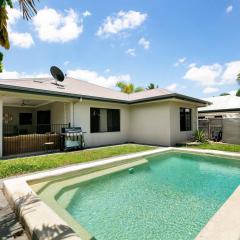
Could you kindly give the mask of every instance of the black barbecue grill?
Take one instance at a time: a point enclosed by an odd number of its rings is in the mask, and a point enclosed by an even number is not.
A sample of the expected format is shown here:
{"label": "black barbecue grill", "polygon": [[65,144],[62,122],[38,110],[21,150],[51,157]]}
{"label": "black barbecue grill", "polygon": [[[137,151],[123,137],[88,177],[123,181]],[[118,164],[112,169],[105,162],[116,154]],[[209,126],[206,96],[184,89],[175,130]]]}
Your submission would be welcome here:
{"label": "black barbecue grill", "polygon": [[67,128],[62,128],[61,139],[61,149],[62,151],[73,150],[83,149],[84,147],[84,138],[83,136],[84,132],[83,132],[81,127],[69,127]]}

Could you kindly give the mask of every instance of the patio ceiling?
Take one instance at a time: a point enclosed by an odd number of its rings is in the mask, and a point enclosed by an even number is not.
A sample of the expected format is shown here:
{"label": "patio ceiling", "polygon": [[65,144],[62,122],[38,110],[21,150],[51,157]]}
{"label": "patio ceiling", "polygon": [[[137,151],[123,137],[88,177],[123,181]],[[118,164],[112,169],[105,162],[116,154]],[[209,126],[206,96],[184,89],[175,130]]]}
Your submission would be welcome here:
{"label": "patio ceiling", "polygon": [[21,107],[25,107],[34,108],[42,106],[47,104],[51,102],[51,101],[46,100],[30,99],[26,98],[22,98],[14,97],[4,96],[3,99],[3,104],[4,106]]}

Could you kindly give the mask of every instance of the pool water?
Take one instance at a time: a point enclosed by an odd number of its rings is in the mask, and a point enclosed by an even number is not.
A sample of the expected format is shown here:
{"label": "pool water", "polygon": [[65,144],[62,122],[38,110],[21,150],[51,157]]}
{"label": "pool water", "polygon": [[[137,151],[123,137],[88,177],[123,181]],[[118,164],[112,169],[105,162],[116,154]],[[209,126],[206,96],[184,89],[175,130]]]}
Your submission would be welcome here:
{"label": "pool water", "polygon": [[98,240],[111,240],[115,239],[124,240],[143,240],[147,239],[156,240],[162,239],[166,240],[171,239],[194,239],[200,231],[214,214],[227,199],[237,187],[240,183],[240,162],[233,160],[203,155],[197,155],[193,154],[172,152],[161,154],[157,156],[148,157],[149,163],[141,166],[135,167],[133,174],[126,170],[87,181],[74,186],[75,190],[75,194],[69,194],[70,189],[66,188],[57,200],[60,205],[64,206],[71,216],[85,228]]}

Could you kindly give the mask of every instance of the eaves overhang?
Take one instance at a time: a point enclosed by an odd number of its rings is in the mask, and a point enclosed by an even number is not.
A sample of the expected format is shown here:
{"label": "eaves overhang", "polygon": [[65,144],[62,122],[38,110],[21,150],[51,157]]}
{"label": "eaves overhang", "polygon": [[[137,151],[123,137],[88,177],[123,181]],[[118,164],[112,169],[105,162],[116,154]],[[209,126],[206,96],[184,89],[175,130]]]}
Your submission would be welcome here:
{"label": "eaves overhang", "polygon": [[197,103],[205,105],[209,105],[212,103],[203,100],[176,93],[169,94],[156,96],[133,100],[126,100],[110,98],[101,97],[93,96],[78,94],[67,93],[62,92],[45,90],[33,88],[30,88],[15,86],[3,84],[0,84],[0,91],[18,92],[19,93],[34,94],[50,96],[69,98],[78,99],[82,99],[100,101],[110,102],[114,103],[131,104],[141,103],[155,101],[167,99],[174,99],[174,98]]}

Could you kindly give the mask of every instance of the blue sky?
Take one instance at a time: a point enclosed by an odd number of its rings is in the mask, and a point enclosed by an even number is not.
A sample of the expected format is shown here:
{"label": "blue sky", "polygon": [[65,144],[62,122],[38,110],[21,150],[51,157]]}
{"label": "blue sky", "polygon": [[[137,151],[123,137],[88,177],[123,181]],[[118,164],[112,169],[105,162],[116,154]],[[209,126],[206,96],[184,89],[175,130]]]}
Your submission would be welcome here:
{"label": "blue sky", "polygon": [[11,78],[48,76],[50,65],[56,65],[63,69],[68,75],[104,86],[114,88],[115,83],[120,80],[132,82],[138,86],[145,86],[151,82],[155,83],[164,88],[196,97],[206,97],[215,96],[223,92],[233,92],[239,87],[235,81],[236,75],[240,70],[240,34],[239,30],[240,16],[240,0],[203,0],[199,1],[183,0],[141,0],[98,1],[88,0],[63,0],[60,5],[58,0],[45,0],[37,4],[38,15],[28,22],[22,20],[15,2],[16,9],[9,12],[10,18],[9,25],[10,31],[11,47],[10,51],[4,51],[5,57],[4,63],[5,69],[0,78]]}

